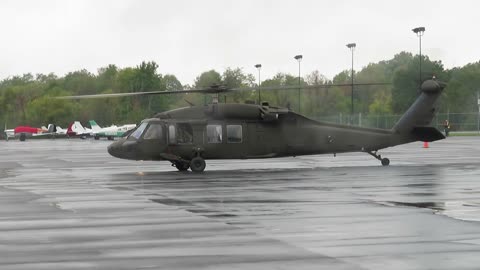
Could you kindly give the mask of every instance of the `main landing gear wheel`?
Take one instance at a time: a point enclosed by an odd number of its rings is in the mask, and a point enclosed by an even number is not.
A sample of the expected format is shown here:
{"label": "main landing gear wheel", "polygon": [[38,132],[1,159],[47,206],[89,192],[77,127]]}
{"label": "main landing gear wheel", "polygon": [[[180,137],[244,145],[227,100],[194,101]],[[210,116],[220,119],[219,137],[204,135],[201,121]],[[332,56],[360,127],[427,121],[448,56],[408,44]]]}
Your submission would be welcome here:
{"label": "main landing gear wheel", "polygon": [[388,166],[390,164],[390,160],[387,158],[382,158],[381,160],[381,164],[384,166]]}
{"label": "main landing gear wheel", "polygon": [[173,164],[173,166],[174,166],[180,171],[187,171],[189,169],[190,165],[188,162],[179,161],[175,161]]}
{"label": "main landing gear wheel", "polygon": [[377,159],[380,160],[382,165],[385,166],[389,166],[390,162],[391,161],[387,158],[382,158],[381,155],[377,154],[377,151],[367,151],[367,153],[371,155]]}
{"label": "main landing gear wheel", "polygon": [[198,156],[196,157],[194,157],[190,162],[190,167],[192,171],[193,172],[198,173],[203,172],[206,166],[206,162],[205,161],[202,157]]}

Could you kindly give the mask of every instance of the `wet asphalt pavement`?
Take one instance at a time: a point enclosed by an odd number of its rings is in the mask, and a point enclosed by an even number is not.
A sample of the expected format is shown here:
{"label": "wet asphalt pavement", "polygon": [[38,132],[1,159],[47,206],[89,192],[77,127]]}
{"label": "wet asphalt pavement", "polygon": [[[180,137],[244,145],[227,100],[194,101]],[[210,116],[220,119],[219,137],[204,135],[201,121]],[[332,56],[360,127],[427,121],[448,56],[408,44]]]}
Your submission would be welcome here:
{"label": "wet asphalt pavement", "polygon": [[166,162],[139,162],[120,160],[109,156],[106,151],[107,141],[81,140],[0,141],[0,269],[403,269],[480,269],[480,137],[453,137],[433,144],[426,150],[421,142],[382,150],[381,155],[391,159],[391,167],[382,167],[378,161],[364,153],[258,160],[208,161],[205,174],[179,173]]}

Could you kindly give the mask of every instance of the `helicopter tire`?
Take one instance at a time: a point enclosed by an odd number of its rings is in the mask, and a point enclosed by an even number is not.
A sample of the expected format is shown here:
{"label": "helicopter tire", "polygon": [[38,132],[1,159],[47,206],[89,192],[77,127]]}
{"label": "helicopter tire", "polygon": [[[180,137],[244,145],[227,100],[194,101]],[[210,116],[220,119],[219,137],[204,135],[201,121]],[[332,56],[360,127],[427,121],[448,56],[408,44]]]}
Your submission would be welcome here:
{"label": "helicopter tire", "polygon": [[381,158],[381,164],[384,166],[389,166],[390,162],[391,161],[387,158],[383,158],[382,160]]}
{"label": "helicopter tire", "polygon": [[190,167],[192,171],[193,172],[198,173],[203,172],[206,166],[206,162],[205,161],[202,157],[198,156],[196,157],[194,157],[190,162]]}
{"label": "helicopter tire", "polygon": [[176,161],[175,163],[174,161],[174,165],[178,170],[179,171],[186,171],[190,168],[190,164],[188,162]]}

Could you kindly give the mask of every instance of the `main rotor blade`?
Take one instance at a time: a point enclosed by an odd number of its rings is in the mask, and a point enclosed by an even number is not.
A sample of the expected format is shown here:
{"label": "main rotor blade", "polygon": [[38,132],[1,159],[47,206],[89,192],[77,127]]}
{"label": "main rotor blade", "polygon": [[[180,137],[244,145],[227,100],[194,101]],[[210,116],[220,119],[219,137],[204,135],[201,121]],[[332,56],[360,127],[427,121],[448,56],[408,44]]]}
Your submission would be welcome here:
{"label": "main rotor blade", "polygon": [[101,94],[84,95],[66,96],[56,97],[56,99],[88,99],[103,98],[118,97],[141,96],[157,95],[174,94],[196,93],[211,94],[227,92],[231,91],[230,89],[222,88],[209,88],[205,89],[192,89],[188,90],[168,91],[158,91],[136,92],[119,93]]}
{"label": "main rotor blade", "polygon": [[[305,85],[297,86],[292,85],[290,86],[282,86],[260,87],[255,87],[237,88],[233,88],[229,90],[231,91],[239,91],[260,90],[264,90],[268,91],[275,90],[288,90],[309,89],[324,89],[334,87],[348,87],[353,85],[351,84],[325,84],[321,85]],[[366,86],[385,85],[389,85],[392,83],[354,83],[353,86]]]}
{"label": "main rotor blade", "polygon": [[[322,85],[316,85],[284,86],[258,87],[230,88],[222,86],[213,86],[209,88],[199,89],[180,90],[168,91],[156,91],[134,92],[120,93],[100,94],[84,95],[66,96],[56,97],[56,99],[86,99],[105,98],[118,97],[141,96],[157,95],[176,94],[194,93],[209,94],[214,94],[230,92],[259,90],[261,91],[284,90],[312,89],[324,89],[334,87],[343,87],[352,86],[352,84],[326,84]],[[388,85],[391,83],[354,83],[353,86],[361,86],[384,85]]]}

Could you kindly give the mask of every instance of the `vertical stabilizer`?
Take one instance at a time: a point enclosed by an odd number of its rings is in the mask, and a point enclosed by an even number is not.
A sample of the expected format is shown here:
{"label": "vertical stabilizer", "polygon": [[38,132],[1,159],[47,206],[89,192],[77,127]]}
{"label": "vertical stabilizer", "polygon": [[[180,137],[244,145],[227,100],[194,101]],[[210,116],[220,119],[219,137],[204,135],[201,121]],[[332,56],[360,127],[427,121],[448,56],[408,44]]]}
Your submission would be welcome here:
{"label": "vertical stabilizer", "polygon": [[95,120],[90,120],[89,123],[91,127],[92,131],[97,132],[101,130],[101,127],[97,124]]}
{"label": "vertical stabilizer", "polygon": [[415,102],[411,106],[407,111],[395,125],[393,128],[394,132],[402,134],[412,133],[413,129],[417,127],[425,127],[430,125],[437,111],[436,107],[436,103],[446,85],[441,82],[433,80],[427,80],[422,84],[421,89],[422,92]]}
{"label": "vertical stabilizer", "polygon": [[86,130],[79,121],[75,121],[73,124],[72,129],[77,134],[82,134],[86,133]]}

